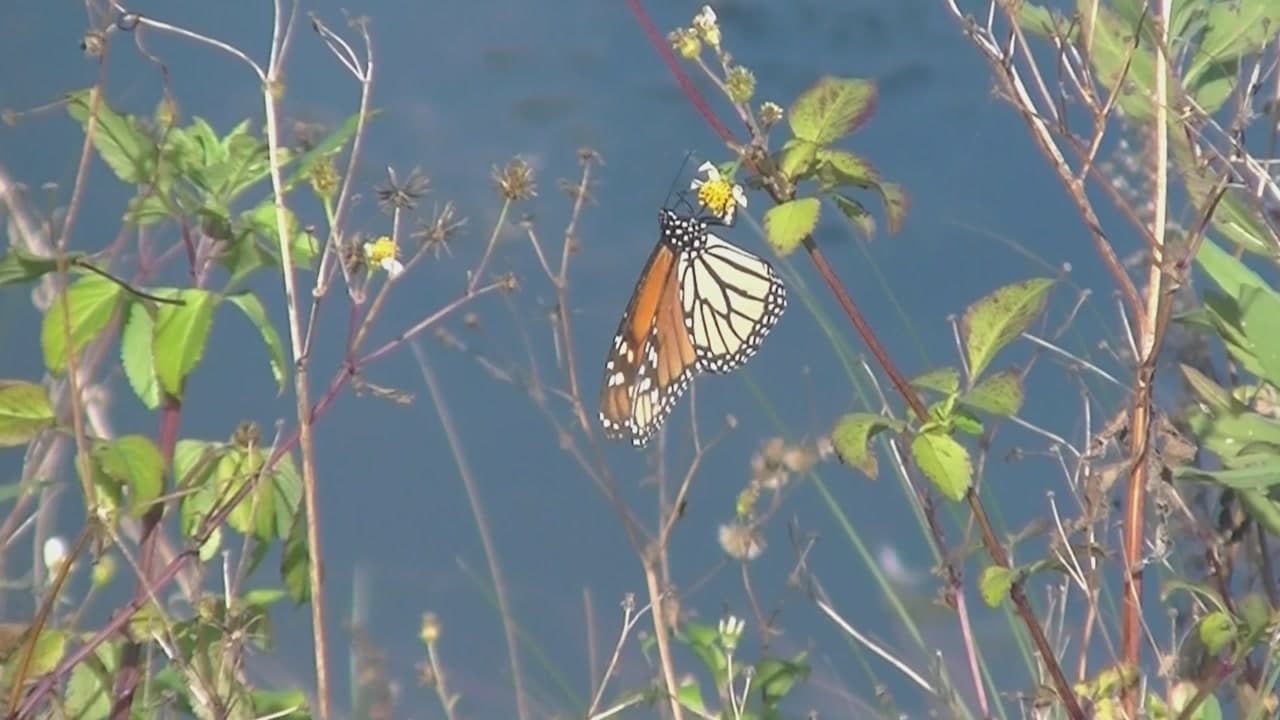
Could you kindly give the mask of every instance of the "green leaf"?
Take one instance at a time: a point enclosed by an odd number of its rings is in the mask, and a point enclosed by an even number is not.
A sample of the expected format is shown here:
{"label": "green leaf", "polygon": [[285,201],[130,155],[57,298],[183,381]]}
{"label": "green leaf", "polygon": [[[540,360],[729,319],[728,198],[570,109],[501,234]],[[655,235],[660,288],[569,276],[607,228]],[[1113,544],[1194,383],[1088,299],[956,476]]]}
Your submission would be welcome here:
{"label": "green leaf", "polygon": [[1016,23],[1026,32],[1044,39],[1051,39],[1060,34],[1060,24],[1049,9],[1033,3],[1024,1],[1016,5]]}
{"label": "green leaf", "polygon": [[56,424],[56,417],[45,388],[37,384],[16,380],[0,380],[0,447],[20,446],[29,442],[42,431],[52,427]]}
{"label": "green leaf", "polygon": [[[0,260],[0,287],[36,280],[46,274],[57,270],[57,259],[39,256],[17,247],[12,247]],[[66,254],[67,263],[69,268],[74,260],[84,257],[83,253]]]}
{"label": "green leaf", "polygon": [[767,211],[764,217],[764,227],[766,240],[779,256],[784,256],[796,249],[804,239],[810,235],[817,226],[821,202],[816,198],[808,197],[793,200],[774,207]]}
{"label": "green leaf", "polygon": [[864,413],[855,413],[842,416],[836,423],[831,434],[832,444],[837,454],[843,462],[860,470],[870,478],[875,480],[877,473],[877,462],[874,454],[869,450],[869,441],[880,432],[887,429],[903,430],[903,426],[899,421],[876,414]]}
{"label": "green leaf", "polygon": [[[30,664],[26,670],[25,679],[29,681],[52,672],[62,660],[65,654],[68,638],[65,632],[47,627],[34,639]],[[7,688],[14,680],[13,674],[17,669],[17,662],[6,662],[3,673],[4,683]],[[13,649],[13,653],[4,659],[11,661],[21,657],[23,649]],[[29,636],[25,634],[21,647],[25,649]]]}
{"label": "green leaf", "polygon": [[793,133],[798,138],[822,145],[826,145],[852,132],[862,125],[874,110],[876,98],[875,85],[867,80],[826,76],[820,79],[796,99],[786,115]]}
{"label": "green leaf", "polygon": [[777,160],[780,169],[787,177],[797,180],[805,177],[816,167],[816,157],[818,146],[811,142],[797,138],[793,138],[785,142]]}
{"label": "green leaf", "polygon": [[1236,495],[1237,499],[1250,517],[1264,529],[1273,535],[1280,535],[1280,502],[1273,500],[1268,496],[1267,491],[1257,490],[1237,490]]}
{"label": "green leaf", "polygon": [[851,221],[860,232],[868,239],[873,238],[876,228],[876,222],[874,218],[861,203],[840,193],[833,192],[830,196],[842,214]]}
{"label": "green leaf", "polygon": [[163,390],[176,397],[181,397],[185,380],[201,359],[212,322],[215,299],[210,292],[196,287],[174,291],[166,291],[163,295],[184,301],[184,305],[164,304],[157,310],[153,340],[156,375]]}
{"label": "green leaf", "polygon": [[63,717],[84,719],[110,717],[112,710],[113,682],[119,663],[121,640],[110,639],[98,646],[86,660],[75,665],[70,674],[61,711]]}
{"label": "green leaf", "polygon": [[724,651],[720,643],[720,636],[717,629],[702,623],[691,621],[685,624],[681,629],[682,638],[693,653],[699,658],[717,686],[721,686],[728,682],[728,666]]}
{"label": "green leaf", "polygon": [[912,455],[917,465],[945,497],[954,501],[962,500],[972,483],[972,465],[967,449],[947,434],[939,431],[917,433],[913,438],[911,444]]}
{"label": "green leaf", "polygon": [[1211,64],[1235,60],[1258,51],[1280,31],[1280,4],[1272,0],[1233,0],[1233,2],[1206,2],[1206,28],[1187,71],[1187,78],[1193,78]]}
{"label": "green leaf", "polygon": [[989,607],[996,608],[1008,596],[1014,580],[1014,571],[1009,568],[998,566],[987,566],[982,570],[979,580],[979,590],[982,598]]}
{"label": "green leaf", "polygon": [[1241,322],[1240,326],[1249,342],[1249,349],[1252,355],[1257,358],[1264,371],[1261,377],[1273,386],[1280,387],[1280,296],[1268,288],[1250,288],[1243,290],[1240,297],[1241,312]]}
{"label": "green leaf", "polygon": [[691,677],[686,679],[679,687],[676,694],[676,698],[682,707],[697,713],[701,716],[707,716],[707,710],[701,693],[700,686],[696,678]]}
{"label": "green leaf", "polygon": [[943,395],[950,395],[958,392],[960,385],[960,374],[957,369],[950,367],[944,367],[927,372],[908,381],[913,387],[932,390]]}
{"label": "green leaf", "polygon": [[[245,227],[250,228],[269,245],[273,257],[278,257],[279,235],[277,231],[276,212],[273,202],[266,201],[240,215],[240,221]],[[286,228],[292,249],[294,266],[300,269],[309,268],[313,259],[318,252],[318,248],[313,237],[298,230],[299,224],[291,209],[285,208]]]}
{"label": "green leaf", "polygon": [[279,393],[283,391],[286,378],[286,364],[284,348],[281,339],[266,314],[265,309],[257,297],[247,292],[229,296],[227,299],[240,309],[250,321],[257,327],[267,348],[272,374],[276,381]]}
{"label": "green leaf", "polygon": [[1217,455],[1223,464],[1231,468],[1246,466],[1263,460],[1266,456],[1242,454],[1247,444],[1275,447],[1280,446],[1280,421],[1259,415],[1237,400],[1202,373],[1189,365],[1181,364],[1180,369],[1188,387],[1198,402],[1190,403],[1185,409],[1185,420],[1202,447]]}
{"label": "green leaf", "polygon": [[1196,262],[1205,273],[1232,299],[1239,297],[1245,288],[1260,289],[1269,288],[1269,284],[1239,259],[1219,247],[1212,240],[1204,239],[1201,244],[1196,256]]}
{"label": "green leaf", "polygon": [[99,441],[93,449],[93,457],[100,472],[119,486],[128,489],[128,512],[135,517],[141,517],[164,491],[164,461],[159,451],[148,437],[140,435],[124,435],[109,441]]}
{"label": "green leaf", "polygon": [[1149,17],[1144,20],[1126,17],[1112,12],[1095,2],[1088,11],[1094,19],[1090,58],[1099,81],[1104,85],[1104,97],[1118,87],[1117,104],[1135,123],[1142,123],[1151,117],[1153,109],[1152,95],[1154,72],[1154,57],[1149,43],[1134,43],[1140,23],[1151,24]]}
{"label": "green leaf", "polygon": [[980,377],[996,354],[1020,335],[1043,309],[1049,289],[1055,281],[1047,278],[1034,278],[1029,280],[1004,286],[971,305],[961,319],[961,334],[969,364],[969,372],[971,381]]}
{"label": "green leaf", "polygon": [[305,524],[302,520],[302,516],[300,512],[293,523],[285,543],[281,564],[281,575],[285,587],[296,606],[300,606],[310,599],[309,557],[307,549]]}
{"label": "green leaf", "polygon": [[1199,638],[1209,652],[1215,655],[1235,639],[1237,630],[1234,620],[1224,611],[1215,611],[1204,616],[1198,624],[1197,631]]}
{"label": "green leaf", "polygon": [[1188,83],[1184,80],[1188,93],[1195,101],[1200,110],[1207,116],[1213,114],[1221,108],[1230,97],[1236,86],[1237,70],[1238,62],[1210,63]]}
{"label": "green leaf", "polygon": [[955,408],[949,419],[951,426],[956,430],[971,436],[977,437],[982,435],[983,430],[983,426],[980,420],[971,413],[961,408]]}
{"label": "green leaf", "polygon": [[877,186],[880,182],[878,172],[863,158],[847,151],[823,148],[817,154],[817,159],[829,174],[829,180],[833,186],[852,186],[866,189]]}
{"label": "green leaf", "polygon": [[1190,481],[1209,482],[1237,489],[1266,489],[1280,484],[1280,457],[1273,456],[1243,467],[1221,470],[1204,470],[1191,466],[1181,466],[1173,469],[1173,475],[1177,480]]}
{"label": "green leaf", "polygon": [[[118,302],[124,291],[114,282],[97,275],[86,275],[68,286],[64,295],[58,296],[45,313],[41,329],[41,344],[46,367],[51,374],[58,375],[65,371],[68,353],[77,353],[100,336],[112,318]],[[69,310],[71,343],[69,348],[63,322],[64,303]]]}
{"label": "green leaf", "polygon": [[765,658],[755,664],[754,682],[759,684],[765,708],[772,708],[788,694],[797,683],[807,678],[810,670],[805,653],[801,652],[790,660]]}
{"label": "green leaf", "polygon": [[1021,372],[1013,370],[1004,370],[988,376],[972,389],[958,398],[960,402],[979,411],[1005,417],[1014,415],[1019,411],[1024,399],[1024,392]]}
{"label": "green leaf", "polygon": [[124,215],[125,222],[142,227],[156,224],[174,217],[175,213],[168,198],[162,193],[154,189],[147,189],[130,199],[126,208]]}
{"label": "green leaf", "polygon": [[[102,100],[98,104],[95,128],[92,140],[93,146],[118,178],[129,184],[140,184],[150,180],[155,169],[157,146],[133,117],[117,113]],[[91,104],[90,90],[80,90],[67,94],[67,109],[72,118],[79,122],[82,128],[87,130]]]}
{"label": "green leaf", "polygon": [[131,301],[120,336],[121,354],[121,362],[125,376],[130,386],[144,406],[152,410],[159,408],[161,400],[160,386],[155,369],[155,359],[153,351],[154,322],[151,311],[145,303]]}

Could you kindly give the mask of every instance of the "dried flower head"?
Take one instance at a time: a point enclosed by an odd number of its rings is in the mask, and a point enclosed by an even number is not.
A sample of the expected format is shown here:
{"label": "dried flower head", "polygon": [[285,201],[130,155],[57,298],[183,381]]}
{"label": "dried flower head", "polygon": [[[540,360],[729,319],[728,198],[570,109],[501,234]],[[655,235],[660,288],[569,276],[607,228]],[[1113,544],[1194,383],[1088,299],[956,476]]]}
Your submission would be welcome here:
{"label": "dried flower head", "polygon": [[333,156],[329,155],[314,164],[309,172],[309,182],[312,189],[320,199],[332,199],[338,191],[339,181],[339,176],[333,161]]}
{"label": "dried flower head", "polygon": [[399,181],[396,171],[390,165],[387,169],[388,177],[387,184],[375,188],[379,209],[385,213],[390,214],[397,210],[408,210],[416,207],[416,201],[429,191],[430,179],[415,167],[403,183]]}
{"label": "dried flower head", "polygon": [[751,71],[742,66],[734,66],[728,72],[725,82],[727,93],[732,102],[740,104],[749,102],[754,93],[756,81]]}
{"label": "dried flower head", "polygon": [[718,529],[718,541],[723,551],[732,558],[736,560],[752,560],[758,557],[765,548],[765,541],[751,525],[734,522],[720,525]]}
{"label": "dried flower head", "polygon": [[509,200],[515,201],[529,199],[537,195],[533,169],[521,156],[516,156],[502,168],[494,166],[492,174],[493,179],[503,197]]}
{"label": "dried flower head", "polygon": [[447,253],[449,245],[455,237],[458,230],[467,223],[467,219],[457,217],[456,208],[452,201],[446,201],[443,206],[437,206],[434,216],[430,221],[420,224],[411,237],[421,242],[423,246],[434,253],[438,258],[442,251]]}

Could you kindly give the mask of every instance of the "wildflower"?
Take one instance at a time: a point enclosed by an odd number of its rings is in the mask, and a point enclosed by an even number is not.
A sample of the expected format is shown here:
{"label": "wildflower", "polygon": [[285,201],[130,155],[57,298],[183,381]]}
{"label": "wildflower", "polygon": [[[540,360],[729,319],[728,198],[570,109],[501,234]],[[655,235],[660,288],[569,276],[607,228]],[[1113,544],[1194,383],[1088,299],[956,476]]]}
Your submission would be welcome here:
{"label": "wildflower", "polygon": [[761,124],[767,129],[777,124],[783,118],[784,112],[783,108],[776,103],[770,101],[766,101],[760,106],[759,116]]}
{"label": "wildflower", "polygon": [[381,236],[374,241],[364,244],[365,258],[370,266],[378,266],[387,272],[390,277],[394,279],[404,271],[404,267],[396,257],[398,250],[395,242],[387,236]]}
{"label": "wildflower", "polygon": [[692,22],[692,26],[702,41],[716,49],[720,48],[721,35],[714,10],[709,5],[704,5],[698,15],[695,16]]}
{"label": "wildflower", "polygon": [[671,32],[667,38],[675,52],[686,60],[692,60],[697,58],[701,52],[701,42],[696,31],[684,27]]}
{"label": "wildflower", "polygon": [[723,648],[728,652],[732,652],[736,649],[737,643],[745,628],[745,621],[732,615],[728,615],[720,620],[718,626],[718,634]]}
{"label": "wildflower", "polygon": [[742,186],[732,183],[721,175],[715,165],[709,162],[704,162],[697,171],[705,175],[707,179],[695,178],[690,185],[691,189],[697,191],[699,203],[714,214],[726,225],[732,225],[737,207],[747,207],[747,200]]}

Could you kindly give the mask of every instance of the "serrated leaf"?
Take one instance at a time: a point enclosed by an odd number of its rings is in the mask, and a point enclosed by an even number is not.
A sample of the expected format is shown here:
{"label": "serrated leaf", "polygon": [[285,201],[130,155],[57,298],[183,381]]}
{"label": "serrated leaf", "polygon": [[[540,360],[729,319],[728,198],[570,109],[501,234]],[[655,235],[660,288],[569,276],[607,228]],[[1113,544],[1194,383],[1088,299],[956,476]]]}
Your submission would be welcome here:
{"label": "serrated leaf", "polygon": [[818,147],[814,143],[796,138],[792,138],[786,142],[780,152],[777,160],[779,168],[786,176],[794,180],[798,180],[804,178],[814,169]]}
{"label": "serrated leaf", "polygon": [[95,443],[93,458],[100,472],[119,486],[128,489],[128,513],[135,517],[141,517],[164,491],[164,463],[161,454],[149,438],[141,435],[123,435],[112,440]]}
{"label": "serrated leaf", "polygon": [[157,190],[147,189],[130,199],[124,214],[124,221],[141,227],[147,226],[159,223],[174,217],[174,213],[167,198]]}
{"label": "serrated leaf", "polygon": [[878,433],[887,429],[901,429],[901,425],[898,421],[879,415],[867,413],[855,413],[842,416],[836,423],[831,433],[832,444],[838,456],[843,462],[860,470],[871,479],[876,479],[878,465],[874,453],[870,451],[869,442]]}
{"label": "serrated leaf", "polygon": [[999,351],[1018,337],[1030,324],[1044,307],[1048,291],[1055,282],[1050,278],[1034,278],[1029,280],[1004,286],[972,304],[962,316],[960,326],[962,340],[967,356],[971,381],[980,378],[991,361]]}
{"label": "serrated leaf", "polygon": [[[58,375],[65,371],[68,353],[79,353],[86,345],[98,338],[108,325],[115,311],[117,302],[124,292],[119,285],[98,275],[86,275],[68,286],[64,295],[59,295],[45,312],[41,328],[41,345],[46,367],[51,374]],[[63,316],[64,303],[69,310],[70,344],[68,348]]]}
{"label": "serrated leaf", "polygon": [[817,154],[817,159],[831,172],[833,185],[866,188],[873,187],[879,183],[879,174],[865,159],[850,152],[836,149],[822,149]]}
{"label": "serrated leaf", "polygon": [[[0,287],[8,285],[30,282],[39,278],[46,274],[57,270],[57,258],[48,258],[33,254],[17,247],[12,247],[0,260]],[[73,261],[84,257],[83,253],[66,254],[66,258],[69,268]]]}
{"label": "serrated leaf", "polygon": [[971,390],[960,397],[960,402],[979,411],[1005,417],[1014,415],[1019,411],[1024,399],[1024,391],[1021,373],[1014,370],[1004,370],[988,376]]}
{"label": "serrated leaf", "polygon": [[972,483],[972,465],[967,449],[947,434],[935,431],[919,433],[913,437],[911,444],[912,456],[917,465],[945,497],[953,501],[958,501],[964,498]]}
{"label": "serrated leaf", "polygon": [[944,367],[929,371],[910,380],[909,384],[914,387],[932,390],[944,395],[949,395],[957,392],[960,387],[960,374],[957,369],[950,367]]}
{"label": "serrated leaf", "polygon": [[258,330],[267,348],[271,370],[278,387],[278,392],[283,392],[286,376],[286,364],[284,348],[280,337],[268,318],[264,307],[255,295],[245,292],[229,296],[228,300],[241,310],[250,321]]}
{"label": "serrated leaf", "polygon": [[56,417],[45,388],[40,385],[24,381],[14,380],[0,380],[0,447],[20,446],[30,442],[37,434],[56,425]]}
{"label": "serrated leaf", "polygon": [[63,705],[60,709],[64,717],[85,719],[110,717],[112,709],[112,697],[113,682],[119,663],[120,641],[111,639],[98,646],[89,658],[73,667],[68,681]]}
{"label": "serrated leaf", "polygon": [[876,223],[874,218],[861,203],[840,193],[833,192],[830,197],[843,215],[850,220],[867,239],[871,239],[875,235]]}
{"label": "serrated leaf", "polygon": [[979,580],[979,590],[984,602],[990,607],[994,608],[999,606],[1008,595],[1012,586],[1014,578],[1014,571],[1008,568],[1000,566],[987,566],[982,570]]}
{"label": "serrated leaf", "polygon": [[160,386],[156,375],[153,348],[154,324],[151,311],[145,303],[130,302],[120,337],[121,364],[128,383],[144,406],[152,410],[159,408],[161,400]]}
{"label": "serrated leaf", "polygon": [[1216,654],[1223,649],[1235,639],[1237,630],[1234,620],[1224,611],[1214,611],[1204,616],[1198,624],[1197,631],[1198,637],[1211,654]]}
{"label": "serrated leaf", "polygon": [[874,110],[876,98],[875,85],[867,80],[827,76],[821,78],[794,101],[786,115],[793,133],[798,138],[822,145],[826,145],[852,132],[862,125]]}
{"label": "serrated leaf", "polygon": [[213,294],[197,287],[164,293],[169,297],[183,301],[183,305],[161,304],[156,313],[153,343],[156,375],[163,390],[173,396],[181,399],[185,380],[201,359],[211,326],[216,303]]}
{"label": "serrated leaf", "polygon": [[[132,116],[120,114],[110,108],[104,100],[99,100],[92,144],[104,161],[121,180],[130,184],[141,184],[148,181],[154,172],[157,148],[154,142]],[[66,99],[67,112],[87,131],[91,104],[91,90],[80,90],[67,94]]]}
{"label": "serrated leaf", "polygon": [[774,207],[767,211],[764,217],[764,227],[766,240],[779,256],[784,256],[795,250],[805,238],[811,234],[817,225],[821,205],[817,198],[808,197],[793,200]]}

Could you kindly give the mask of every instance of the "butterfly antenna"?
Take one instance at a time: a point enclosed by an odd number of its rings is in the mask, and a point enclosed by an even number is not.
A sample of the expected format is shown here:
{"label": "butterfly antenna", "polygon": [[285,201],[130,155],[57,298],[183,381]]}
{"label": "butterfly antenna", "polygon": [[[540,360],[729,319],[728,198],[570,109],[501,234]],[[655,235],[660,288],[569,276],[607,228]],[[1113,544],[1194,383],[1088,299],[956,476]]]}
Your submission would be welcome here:
{"label": "butterfly antenna", "polygon": [[[693,214],[695,210],[694,206],[689,201],[687,192],[678,188],[686,168],[695,156],[695,152],[687,149],[676,174],[669,186],[667,194],[664,200],[663,207],[687,211],[683,214]],[[673,196],[676,200],[673,207],[672,201]]]}

